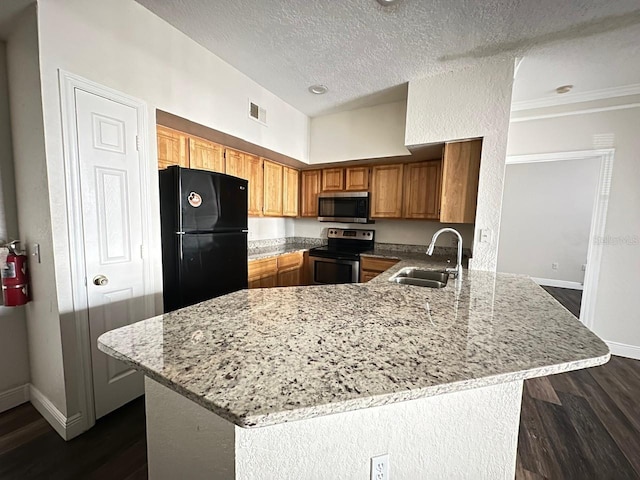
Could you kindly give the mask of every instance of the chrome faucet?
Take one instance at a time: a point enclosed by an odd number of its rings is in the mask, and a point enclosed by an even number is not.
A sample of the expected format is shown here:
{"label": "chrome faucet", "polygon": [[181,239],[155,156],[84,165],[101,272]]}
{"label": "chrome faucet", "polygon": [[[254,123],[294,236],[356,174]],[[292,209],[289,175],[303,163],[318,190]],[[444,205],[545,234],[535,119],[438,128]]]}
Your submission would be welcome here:
{"label": "chrome faucet", "polygon": [[455,268],[447,268],[446,271],[451,274],[458,279],[462,279],[462,242],[463,242],[461,234],[456,230],[452,228],[443,228],[434,233],[430,244],[426,252],[427,255],[431,256],[433,253],[436,241],[439,235],[444,232],[450,232],[456,234],[458,239],[457,264]]}

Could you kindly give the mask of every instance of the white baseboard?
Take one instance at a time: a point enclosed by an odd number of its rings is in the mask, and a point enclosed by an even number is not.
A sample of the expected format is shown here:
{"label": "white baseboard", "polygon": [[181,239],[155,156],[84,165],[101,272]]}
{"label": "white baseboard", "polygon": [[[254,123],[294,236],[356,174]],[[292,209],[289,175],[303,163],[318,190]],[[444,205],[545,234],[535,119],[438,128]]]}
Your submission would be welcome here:
{"label": "white baseboard", "polygon": [[29,386],[30,394],[30,398],[31,402],[36,409],[51,425],[64,440],[69,440],[81,434],[85,429],[84,420],[80,412],[70,417],[66,417],[48,398],[32,385]]}
{"label": "white baseboard", "polygon": [[531,277],[533,281],[542,286],[546,286],[579,290],[583,290],[583,284],[578,282],[566,281],[561,280]]}
{"label": "white baseboard", "polygon": [[6,411],[29,401],[29,384],[25,384],[20,386],[10,389],[0,393],[0,412]]}
{"label": "white baseboard", "polygon": [[635,359],[640,360],[640,347],[616,342],[608,341],[604,341],[609,347],[613,355],[615,355]]}

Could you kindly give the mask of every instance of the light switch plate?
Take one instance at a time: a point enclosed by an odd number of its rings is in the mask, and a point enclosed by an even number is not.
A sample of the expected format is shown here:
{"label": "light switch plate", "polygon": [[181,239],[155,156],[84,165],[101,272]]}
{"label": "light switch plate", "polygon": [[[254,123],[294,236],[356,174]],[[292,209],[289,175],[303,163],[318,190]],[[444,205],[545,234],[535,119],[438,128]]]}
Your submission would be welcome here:
{"label": "light switch plate", "polygon": [[492,242],[492,230],[490,229],[480,229],[479,234],[480,232],[479,238],[480,236],[479,242],[482,243],[491,244]]}

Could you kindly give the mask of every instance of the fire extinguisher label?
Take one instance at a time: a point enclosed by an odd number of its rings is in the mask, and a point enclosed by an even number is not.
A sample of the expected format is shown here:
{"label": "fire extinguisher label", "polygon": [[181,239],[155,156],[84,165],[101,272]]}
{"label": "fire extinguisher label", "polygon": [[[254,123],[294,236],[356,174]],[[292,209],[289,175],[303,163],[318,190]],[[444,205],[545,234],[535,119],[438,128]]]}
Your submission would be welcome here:
{"label": "fire extinguisher label", "polygon": [[15,263],[12,262],[7,264],[6,265],[1,271],[1,274],[2,278],[15,278],[16,276],[16,268]]}

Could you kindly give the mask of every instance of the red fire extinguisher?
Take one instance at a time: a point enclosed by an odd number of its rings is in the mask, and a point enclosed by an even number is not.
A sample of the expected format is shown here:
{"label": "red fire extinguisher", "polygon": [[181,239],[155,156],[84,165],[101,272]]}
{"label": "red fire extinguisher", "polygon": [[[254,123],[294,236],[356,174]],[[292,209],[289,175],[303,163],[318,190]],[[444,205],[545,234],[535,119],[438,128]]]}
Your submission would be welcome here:
{"label": "red fire extinguisher", "polygon": [[18,245],[19,241],[15,240],[4,246],[10,250],[6,260],[6,265],[2,266],[1,274],[3,297],[5,306],[18,306],[26,304],[30,299],[30,295],[28,283],[27,262],[27,256],[22,252],[18,252]]}

